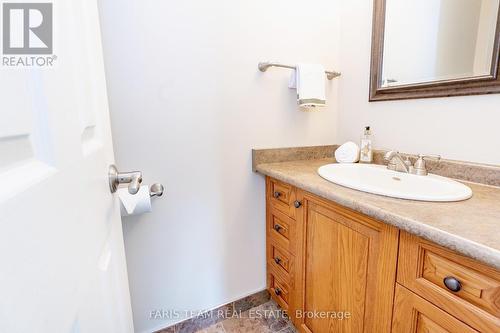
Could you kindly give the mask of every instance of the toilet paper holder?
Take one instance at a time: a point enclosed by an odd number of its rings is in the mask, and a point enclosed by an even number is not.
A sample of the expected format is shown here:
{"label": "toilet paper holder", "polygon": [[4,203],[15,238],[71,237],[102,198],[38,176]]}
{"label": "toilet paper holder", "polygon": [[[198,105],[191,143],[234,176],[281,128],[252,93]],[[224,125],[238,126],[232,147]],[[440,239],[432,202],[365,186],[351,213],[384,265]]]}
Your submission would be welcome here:
{"label": "toilet paper holder", "polygon": [[[109,185],[111,193],[115,193],[117,190],[120,184],[128,184],[128,192],[133,195],[134,195],[138,192],[142,182],[142,174],[140,171],[126,172],[119,172],[115,165],[110,165],[108,173]],[[159,183],[155,183],[150,186],[149,193],[150,197],[162,197],[164,190],[164,186]]]}
{"label": "toilet paper holder", "polygon": [[142,181],[142,174],[140,171],[124,172],[119,172],[115,165],[110,165],[108,171],[108,178],[109,186],[111,193],[115,193],[117,190],[120,184],[128,184],[128,192],[133,195],[137,194],[141,185]]}
{"label": "toilet paper holder", "polygon": [[155,183],[150,186],[150,197],[160,197],[162,196],[164,191],[164,187],[163,185],[159,183]]}

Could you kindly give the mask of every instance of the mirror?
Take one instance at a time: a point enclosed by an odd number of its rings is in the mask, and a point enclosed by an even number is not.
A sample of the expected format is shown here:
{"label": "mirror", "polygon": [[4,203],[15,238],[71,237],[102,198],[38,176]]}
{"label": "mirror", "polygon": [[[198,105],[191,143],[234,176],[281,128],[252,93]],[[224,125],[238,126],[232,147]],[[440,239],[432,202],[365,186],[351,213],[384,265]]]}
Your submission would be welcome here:
{"label": "mirror", "polygon": [[372,67],[370,97],[371,101],[396,99],[463,95],[500,92],[500,78],[498,74],[499,30],[498,20],[499,16],[500,0],[375,0],[375,8],[372,49]]}

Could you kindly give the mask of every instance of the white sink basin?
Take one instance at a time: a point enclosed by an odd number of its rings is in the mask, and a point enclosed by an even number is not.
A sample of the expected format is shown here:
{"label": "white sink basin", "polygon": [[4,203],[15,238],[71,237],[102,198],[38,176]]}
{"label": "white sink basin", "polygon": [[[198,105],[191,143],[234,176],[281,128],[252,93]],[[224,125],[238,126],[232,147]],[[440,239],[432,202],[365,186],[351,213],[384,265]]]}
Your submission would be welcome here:
{"label": "white sink basin", "polygon": [[329,164],[319,168],[318,172],[320,176],[327,180],[340,185],[354,189],[375,194],[397,198],[413,200],[442,202],[459,201],[469,199],[472,195],[472,191],[468,186],[453,180],[443,177],[431,174],[427,176],[420,176],[388,170],[385,166],[368,164]]}

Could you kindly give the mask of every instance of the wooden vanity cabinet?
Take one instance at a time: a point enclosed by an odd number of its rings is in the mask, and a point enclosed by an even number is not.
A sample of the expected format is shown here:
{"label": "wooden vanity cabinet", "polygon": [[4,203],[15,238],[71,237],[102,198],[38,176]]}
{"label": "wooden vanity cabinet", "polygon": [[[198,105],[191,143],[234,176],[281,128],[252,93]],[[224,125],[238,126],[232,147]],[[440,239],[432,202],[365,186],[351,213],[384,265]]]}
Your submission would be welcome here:
{"label": "wooden vanity cabinet", "polygon": [[295,284],[294,294],[296,314],[294,321],[301,332],[323,333],[328,332],[390,332],[398,247],[398,229],[371,219],[335,204],[302,191],[297,191],[297,197],[302,204],[297,213],[297,223],[296,228],[297,246]]}
{"label": "wooden vanity cabinet", "polygon": [[415,236],[292,186],[267,177],[267,283],[272,297],[289,315],[295,326],[301,333],[374,332],[417,333],[463,333],[471,332],[500,333],[500,271]]}
{"label": "wooden vanity cabinet", "polygon": [[[356,213],[326,200],[268,178],[267,183],[267,219],[268,287],[273,298],[285,309],[300,332],[316,333],[335,332],[389,332],[391,327],[392,307],[396,275],[398,244],[398,229]],[[296,199],[289,202],[289,207],[284,207],[282,200],[278,201],[274,192],[277,187],[287,192],[286,197]]]}
{"label": "wooden vanity cabinet", "polygon": [[296,236],[295,238],[296,222],[295,217],[296,209],[294,205],[296,193],[296,189],[289,185],[277,181],[268,177],[266,180],[266,213],[267,217],[266,228],[267,286],[272,298],[285,310],[291,313],[293,312],[294,276],[295,272],[294,266],[295,258]]}

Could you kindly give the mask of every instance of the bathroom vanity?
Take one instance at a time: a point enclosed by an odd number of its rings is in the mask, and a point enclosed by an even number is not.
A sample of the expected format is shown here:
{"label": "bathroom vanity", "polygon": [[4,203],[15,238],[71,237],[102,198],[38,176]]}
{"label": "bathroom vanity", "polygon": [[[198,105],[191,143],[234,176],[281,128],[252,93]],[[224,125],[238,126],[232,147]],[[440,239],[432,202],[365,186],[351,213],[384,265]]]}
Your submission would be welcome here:
{"label": "bathroom vanity", "polygon": [[272,297],[289,315],[300,332],[326,333],[331,332],[500,332],[500,252],[497,247],[500,242],[500,208],[497,208],[500,197],[500,188],[471,184],[474,194],[473,200],[453,203],[418,202],[384,197],[352,190],[323,180],[315,173],[319,166],[331,163],[331,159],[260,164],[255,169],[266,176],[267,240],[267,284]]}

